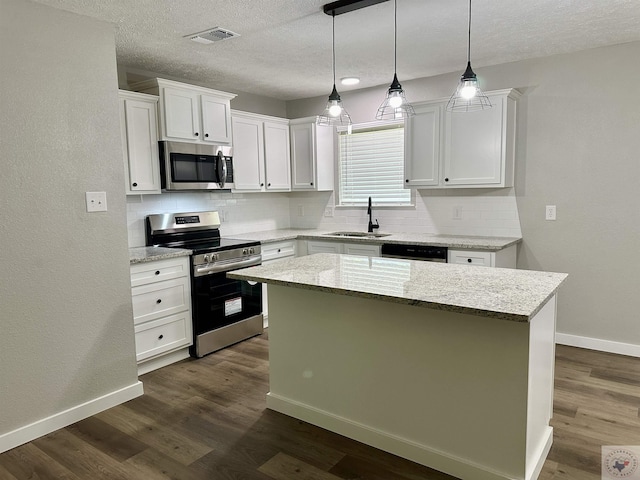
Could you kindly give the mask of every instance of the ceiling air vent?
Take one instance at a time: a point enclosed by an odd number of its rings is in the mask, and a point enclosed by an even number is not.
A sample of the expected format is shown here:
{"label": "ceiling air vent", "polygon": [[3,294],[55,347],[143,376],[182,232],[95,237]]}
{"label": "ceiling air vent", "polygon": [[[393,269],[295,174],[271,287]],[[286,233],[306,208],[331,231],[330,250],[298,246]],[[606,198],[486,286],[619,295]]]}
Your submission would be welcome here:
{"label": "ceiling air vent", "polygon": [[239,34],[220,27],[216,27],[202,32],[187,35],[183,38],[187,38],[195,42],[203,44],[210,44],[215,42],[232,38],[240,36]]}

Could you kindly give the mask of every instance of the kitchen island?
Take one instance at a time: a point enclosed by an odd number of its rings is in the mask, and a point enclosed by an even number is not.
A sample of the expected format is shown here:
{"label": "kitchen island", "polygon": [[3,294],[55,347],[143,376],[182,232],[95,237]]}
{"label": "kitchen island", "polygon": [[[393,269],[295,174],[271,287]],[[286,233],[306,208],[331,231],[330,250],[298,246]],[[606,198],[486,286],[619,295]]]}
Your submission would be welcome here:
{"label": "kitchen island", "polygon": [[268,283],[270,303],[270,391],[267,398],[267,407],[466,480],[536,479],[552,443],[552,428],[548,425],[552,414],[556,293],[566,274],[479,267],[331,254],[318,254],[231,272],[228,277]]}

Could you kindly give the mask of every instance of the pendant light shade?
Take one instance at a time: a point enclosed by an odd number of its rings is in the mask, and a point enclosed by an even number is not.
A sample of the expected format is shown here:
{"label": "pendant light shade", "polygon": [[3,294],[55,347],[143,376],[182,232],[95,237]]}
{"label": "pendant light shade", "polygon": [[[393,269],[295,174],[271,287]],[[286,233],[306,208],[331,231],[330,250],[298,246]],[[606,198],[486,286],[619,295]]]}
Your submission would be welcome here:
{"label": "pendant light shade", "polygon": [[468,60],[467,67],[461,78],[456,90],[449,100],[446,109],[453,112],[466,112],[491,108],[492,106],[487,96],[483,93],[478,84],[477,76],[472,69],[470,59],[471,29],[471,0],[469,0],[469,18],[468,41]]}
{"label": "pendant light shade", "polygon": [[332,23],[333,31],[332,36],[333,82],[333,88],[323,112],[317,117],[316,122],[317,125],[326,126],[351,126],[352,124],[351,118],[343,106],[340,96],[337,91],[335,81],[336,76],[335,73],[335,12],[332,12]]}
{"label": "pendant light shade", "polygon": [[375,119],[382,120],[393,120],[406,118],[416,114],[412,106],[406,99],[404,91],[397,78],[397,0],[394,0],[394,78],[389,88],[385,99],[378,109]]}

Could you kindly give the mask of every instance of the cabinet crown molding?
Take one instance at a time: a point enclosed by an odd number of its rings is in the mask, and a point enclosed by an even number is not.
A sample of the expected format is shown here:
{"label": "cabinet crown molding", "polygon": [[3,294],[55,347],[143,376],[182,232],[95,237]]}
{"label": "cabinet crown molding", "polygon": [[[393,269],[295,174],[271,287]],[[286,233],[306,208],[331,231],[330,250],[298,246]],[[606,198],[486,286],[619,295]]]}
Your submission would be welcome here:
{"label": "cabinet crown molding", "polygon": [[214,95],[231,100],[237,96],[237,94],[221,91],[210,88],[165,79],[159,78],[154,78],[142,81],[130,85],[130,88],[137,91],[142,90],[146,90],[152,87],[158,86],[161,87],[170,87],[188,89],[193,91],[197,91],[201,93]]}
{"label": "cabinet crown molding", "polygon": [[289,119],[261,114],[231,109],[230,112],[232,116],[238,117],[253,118],[257,120],[286,124],[289,125]]}
{"label": "cabinet crown molding", "polygon": [[[513,87],[508,89],[502,89],[484,92],[488,97],[492,97],[503,96],[516,100],[518,100],[523,94]],[[449,97],[443,97],[441,98],[417,102],[411,102],[414,107],[428,106],[444,102],[445,104],[449,101]]]}

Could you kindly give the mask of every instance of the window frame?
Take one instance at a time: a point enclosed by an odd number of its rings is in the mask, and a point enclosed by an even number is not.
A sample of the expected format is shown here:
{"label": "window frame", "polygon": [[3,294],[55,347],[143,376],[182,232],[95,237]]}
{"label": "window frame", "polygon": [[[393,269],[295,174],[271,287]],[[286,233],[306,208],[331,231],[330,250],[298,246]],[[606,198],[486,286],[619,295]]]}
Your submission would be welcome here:
{"label": "window frame", "polygon": [[[403,134],[406,134],[406,122],[403,120],[391,120],[389,121],[377,121],[364,123],[354,124],[348,127],[342,126],[337,127],[337,142],[336,149],[337,153],[336,172],[335,201],[335,208],[343,209],[352,208],[359,208],[368,207],[367,203],[342,203],[341,193],[342,187],[341,183],[342,179],[341,172],[342,167],[340,145],[340,135],[362,132],[384,130],[396,128],[403,128]],[[372,205],[381,208],[415,208],[415,189],[406,189],[409,193],[409,198],[407,202],[388,202],[378,203],[375,199],[375,192],[372,190]],[[403,153],[402,164],[404,169],[405,159],[405,153],[403,144]]]}

